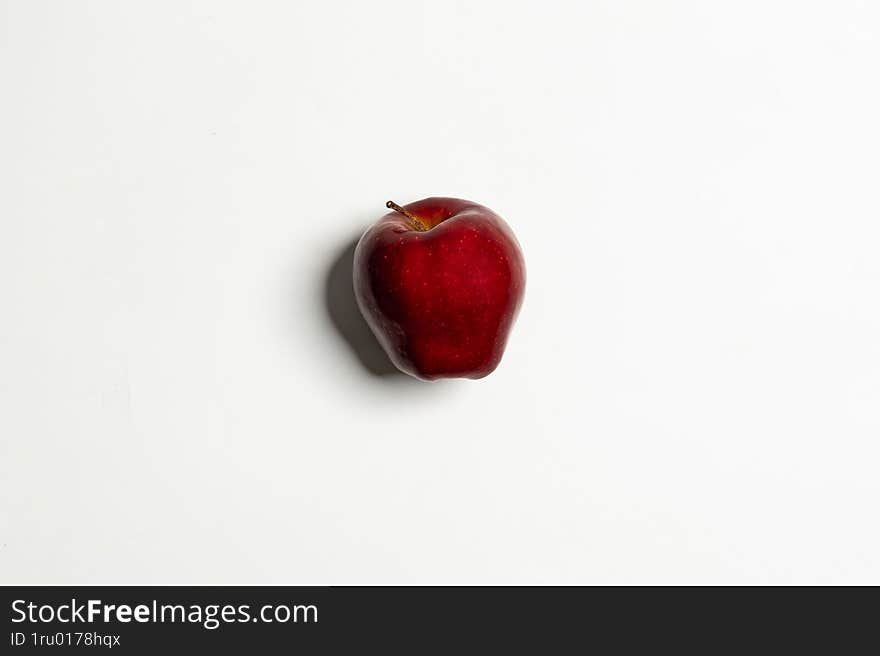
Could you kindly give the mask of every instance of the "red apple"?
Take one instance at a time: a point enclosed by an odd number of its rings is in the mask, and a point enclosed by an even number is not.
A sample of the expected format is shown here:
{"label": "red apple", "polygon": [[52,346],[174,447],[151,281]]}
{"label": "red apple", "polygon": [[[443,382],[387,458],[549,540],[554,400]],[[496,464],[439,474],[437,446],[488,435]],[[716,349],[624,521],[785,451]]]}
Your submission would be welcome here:
{"label": "red apple", "polygon": [[360,309],[371,329],[395,366],[405,373],[423,380],[458,377],[480,379],[495,370],[502,357],[510,331],[521,305],[525,284],[524,260],[517,240],[504,220],[486,207],[462,199],[435,197],[421,200],[401,207],[390,201],[386,205],[393,209],[365,232],[355,249],[353,275],[354,291]]}

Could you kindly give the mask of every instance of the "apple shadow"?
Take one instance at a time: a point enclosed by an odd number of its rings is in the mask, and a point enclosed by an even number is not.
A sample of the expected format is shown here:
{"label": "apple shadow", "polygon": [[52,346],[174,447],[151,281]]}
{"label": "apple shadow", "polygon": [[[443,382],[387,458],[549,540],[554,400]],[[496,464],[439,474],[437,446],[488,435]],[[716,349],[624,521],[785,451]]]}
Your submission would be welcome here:
{"label": "apple shadow", "polygon": [[398,370],[391,362],[378,342],[361,314],[355,299],[352,281],[354,252],[358,239],[354,238],[333,261],[327,272],[325,280],[325,302],[326,310],[335,329],[349,346],[366,371],[377,377],[410,378]]}

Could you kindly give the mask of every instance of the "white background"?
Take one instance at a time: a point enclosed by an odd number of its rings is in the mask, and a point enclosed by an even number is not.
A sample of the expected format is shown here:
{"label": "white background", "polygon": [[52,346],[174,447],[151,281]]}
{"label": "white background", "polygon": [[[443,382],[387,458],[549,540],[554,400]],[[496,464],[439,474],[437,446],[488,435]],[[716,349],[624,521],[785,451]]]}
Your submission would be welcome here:
{"label": "white background", "polygon": [[[880,194],[880,4],[866,0],[498,2],[52,2],[0,1],[0,582],[22,583],[880,583]],[[403,204],[429,195],[453,195],[481,202],[507,218],[524,247],[530,277],[523,310],[500,368],[486,380],[426,383],[370,371],[338,287],[346,249],[392,198]]]}

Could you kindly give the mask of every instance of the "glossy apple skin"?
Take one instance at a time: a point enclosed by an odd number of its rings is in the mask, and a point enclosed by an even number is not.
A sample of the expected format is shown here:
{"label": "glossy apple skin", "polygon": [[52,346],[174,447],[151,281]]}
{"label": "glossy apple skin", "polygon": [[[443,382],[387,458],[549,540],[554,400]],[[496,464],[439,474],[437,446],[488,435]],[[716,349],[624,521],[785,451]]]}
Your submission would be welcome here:
{"label": "glossy apple skin", "polygon": [[395,366],[405,373],[423,380],[446,378],[482,378],[494,371],[501,359],[512,327],[522,304],[526,277],[524,259],[517,240],[504,220],[486,207],[462,199],[433,197],[402,206],[428,230],[420,231],[409,218],[395,211],[389,212],[365,232],[355,249],[353,273],[354,292],[361,311],[371,329]]}

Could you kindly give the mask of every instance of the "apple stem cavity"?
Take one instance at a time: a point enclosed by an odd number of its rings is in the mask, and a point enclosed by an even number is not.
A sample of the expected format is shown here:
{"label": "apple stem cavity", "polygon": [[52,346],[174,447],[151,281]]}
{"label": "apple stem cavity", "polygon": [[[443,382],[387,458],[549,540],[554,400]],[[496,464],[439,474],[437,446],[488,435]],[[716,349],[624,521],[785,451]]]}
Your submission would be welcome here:
{"label": "apple stem cavity", "polygon": [[404,208],[390,200],[386,202],[386,207],[399,213],[409,219],[414,228],[418,231],[426,231],[430,228],[423,222]]}

